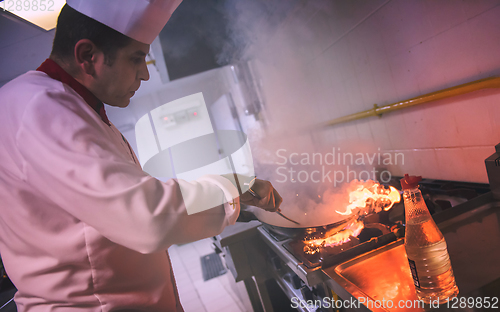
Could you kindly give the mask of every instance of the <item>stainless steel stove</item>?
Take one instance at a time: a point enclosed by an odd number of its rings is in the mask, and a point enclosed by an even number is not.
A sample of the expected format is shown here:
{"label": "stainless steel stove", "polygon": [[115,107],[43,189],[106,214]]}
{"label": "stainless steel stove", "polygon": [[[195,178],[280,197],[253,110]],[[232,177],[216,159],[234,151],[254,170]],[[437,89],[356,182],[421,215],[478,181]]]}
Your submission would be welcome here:
{"label": "stainless steel stove", "polygon": [[[310,267],[301,261],[285,247],[289,243],[294,239],[280,239],[276,237],[263,226],[257,228],[261,238],[272,251],[268,251],[271,268],[271,274],[281,288],[290,300],[290,306],[300,311],[317,311],[317,309],[311,309],[299,303],[309,300],[320,300],[331,295],[325,282],[328,278],[321,269],[322,266]],[[334,311],[331,309],[324,309],[318,311]]]}
{"label": "stainless steel stove", "polygon": [[[393,300],[415,300],[411,278],[402,246],[404,231],[397,227],[382,235],[374,237],[353,247],[346,255],[339,258],[326,256],[319,262],[309,262],[291,247],[295,239],[283,237],[254,222],[250,230],[244,235],[235,232],[229,235],[222,234],[217,243],[223,251],[224,258],[237,280],[245,281],[254,311],[294,311],[309,311],[313,312],[334,311],[392,311],[392,308],[375,306],[377,296],[395,294]],[[500,295],[500,267],[491,263],[500,263],[500,204],[485,184],[458,183],[446,181],[424,180],[421,188],[435,220],[440,226],[448,242],[448,246],[461,296]],[[276,292],[270,291],[267,283],[271,280],[276,283],[289,300],[284,304],[278,305],[273,301],[277,296]],[[389,217],[393,224],[404,223],[404,209],[402,204],[394,207]],[[391,293],[388,289],[390,282],[399,284],[399,290]],[[435,309],[431,307],[412,308],[411,311],[425,311]],[[240,266],[233,258],[245,259],[246,265]],[[488,256],[478,257],[474,254],[485,254]],[[446,310],[446,306],[440,306],[438,310]],[[356,272],[363,272],[364,276],[358,276]],[[461,311],[459,306],[452,311]],[[483,234],[478,228],[485,229]],[[247,272],[242,273],[241,266]],[[466,311],[481,311],[470,309]]]}
{"label": "stainless steel stove", "polygon": [[[363,238],[330,248],[322,248],[323,252],[312,255],[306,255],[302,250],[302,244],[300,239],[283,236],[264,225],[257,228],[260,236],[270,249],[268,253],[272,276],[290,300],[290,306],[299,311],[339,311],[335,306],[335,300],[340,300],[339,293],[346,299],[354,301],[356,299],[341,289],[334,290],[326,283],[331,279],[322,268],[328,268],[388,244],[404,236],[404,228],[401,222],[395,223],[387,220],[388,225],[380,223],[380,219],[388,219],[388,213],[384,211],[371,220],[364,220],[365,227],[359,236]],[[364,310],[360,304],[358,310]],[[347,311],[344,306],[342,311]],[[317,304],[308,304],[312,302]]]}

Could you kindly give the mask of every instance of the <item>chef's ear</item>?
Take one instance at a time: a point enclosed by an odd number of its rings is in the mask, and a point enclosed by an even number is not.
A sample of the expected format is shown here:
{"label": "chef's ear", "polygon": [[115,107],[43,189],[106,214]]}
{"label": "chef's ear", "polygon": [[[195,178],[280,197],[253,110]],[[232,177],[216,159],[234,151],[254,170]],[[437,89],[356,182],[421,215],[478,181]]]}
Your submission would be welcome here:
{"label": "chef's ear", "polygon": [[75,60],[79,69],[80,69],[86,74],[90,75],[94,75],[95,71],[95,65],[97,53],[100,51],[91,40],[85,39],[80,39],[75,45],[74,52]]}

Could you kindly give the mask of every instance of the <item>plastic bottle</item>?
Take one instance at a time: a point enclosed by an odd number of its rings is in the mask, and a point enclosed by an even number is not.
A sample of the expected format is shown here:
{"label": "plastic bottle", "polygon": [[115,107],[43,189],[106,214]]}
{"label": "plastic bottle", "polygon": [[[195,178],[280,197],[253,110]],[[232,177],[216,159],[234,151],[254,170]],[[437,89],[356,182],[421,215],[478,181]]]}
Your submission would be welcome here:
{"label": "plastic bottle", "polygon": [[443,235],[435,223],[430,214],[418,186],[418,182],[423,178],[405,174],[405,178],[401,179],[405,209],[406,222],[405,237],[405,247],[418,299],[428,303],[444,303],[457,296],[459,291],[456,285],[455,279],[450,261],[446,243]]}

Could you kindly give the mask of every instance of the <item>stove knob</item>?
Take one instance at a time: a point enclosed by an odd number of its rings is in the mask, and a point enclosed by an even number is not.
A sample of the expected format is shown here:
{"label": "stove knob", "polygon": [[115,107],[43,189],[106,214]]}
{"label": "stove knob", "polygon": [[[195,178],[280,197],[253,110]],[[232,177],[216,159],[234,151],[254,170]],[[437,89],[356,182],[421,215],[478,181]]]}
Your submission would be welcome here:
{"label": "stove knob", "polygon": [[271,258],[271,262],[273,266],[276,271],[280,271],[282,269],[282,265],[281,260],[278,256]]}
{"label": "stove knob", "polygon": [[300,288],[302,285],[302,280],[300,279],[298,275],[294,274],[292,277],[291,282],[292,280],[292,284],[295,289],[300,289]]}
{"label": "stove knob", "polygon": [[304,299],[307,301],[310,300],[314,300],[312,291],[311,291],[307,285],[305,285],[300,288],[300,289]]}

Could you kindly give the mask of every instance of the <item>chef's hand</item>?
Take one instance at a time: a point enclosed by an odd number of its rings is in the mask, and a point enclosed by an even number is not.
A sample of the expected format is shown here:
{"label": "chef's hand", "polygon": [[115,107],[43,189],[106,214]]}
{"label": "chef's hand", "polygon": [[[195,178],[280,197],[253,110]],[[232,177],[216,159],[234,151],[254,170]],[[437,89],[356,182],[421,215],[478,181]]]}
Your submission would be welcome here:
{"label": "chef's hand", "polygon": [[240,202],[246,205],[250,205],[258,207],[263,209],[267,211],[273,212],[280,211],[279,207],[283,201],[282,198],[270,182],[265,180],[255,179],[254,183],[250,188],[255,192],[256,196],[253,195],[248,191],[244,193],[240,196]]}

